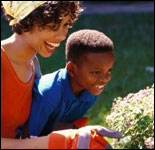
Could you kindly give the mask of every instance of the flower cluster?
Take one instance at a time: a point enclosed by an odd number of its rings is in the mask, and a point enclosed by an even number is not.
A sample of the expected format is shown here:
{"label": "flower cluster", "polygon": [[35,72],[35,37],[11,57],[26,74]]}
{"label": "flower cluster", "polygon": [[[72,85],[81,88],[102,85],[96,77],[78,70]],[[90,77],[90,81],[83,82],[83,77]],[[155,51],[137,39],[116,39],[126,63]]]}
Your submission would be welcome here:
{"label": "flower cluster", "polygon": [[153,87],[148,87],[146,88],[147,89],[141,90],[137,93],[132,93],[123,98],[119,97],[115,99],[114,100],[113,106],[111,112],[111,113],[107,118],[106,120],[108,124],[109,124],[111,128],[118,130],[122,133],[123,137],[119,140],[115,140],[113,143],[114,148],[131,149],[149,149],[147,148],[153,149],[154,147],[154,85],[151,86]]}

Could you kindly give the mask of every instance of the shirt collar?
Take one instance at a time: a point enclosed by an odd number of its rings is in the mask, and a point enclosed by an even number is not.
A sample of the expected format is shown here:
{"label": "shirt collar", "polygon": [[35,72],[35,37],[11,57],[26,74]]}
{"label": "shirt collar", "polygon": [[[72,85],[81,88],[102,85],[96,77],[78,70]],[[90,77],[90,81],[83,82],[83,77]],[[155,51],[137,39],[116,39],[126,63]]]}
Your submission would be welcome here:
{"label": "shirt collar", "polygon": [[79,102],[79,100],[82,101],[86,101],[86,102],[90,101],[92,96],[94,97],[93,95],[89,93],[90,92],[86,90],[82,92],[83,93],[79,96],[81,97],[76,97],[73,92],[72,89],[70,82],[70,78],[66,68],[65,68],[61,70],[60,81],[62,84],[62,89],[65,100],[70,101],[78,100]]}

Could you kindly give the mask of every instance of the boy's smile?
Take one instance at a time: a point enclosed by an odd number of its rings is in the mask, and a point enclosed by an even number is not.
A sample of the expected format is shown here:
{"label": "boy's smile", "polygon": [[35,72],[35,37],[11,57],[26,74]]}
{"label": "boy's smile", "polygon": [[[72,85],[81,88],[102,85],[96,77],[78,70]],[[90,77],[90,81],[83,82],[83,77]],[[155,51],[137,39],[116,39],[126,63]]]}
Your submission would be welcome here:
{"label": "boy's smile", "polygon": [[111,71],[113,66],[114,60],[114,56],[113,52],[106,52],[102,53],[89,53],[84,56],[82,56],[80,60],[80,64],[77,65],[75,64],[70,65],[73,66],[73,75],[72,73],[68,73],[70,74],[71,83],[74,94],[78,96],[83,90],[87,90],[88,91],[92,94],[95,95],[99,95],[103,91],[106,84],[110,81],[111,77]]}

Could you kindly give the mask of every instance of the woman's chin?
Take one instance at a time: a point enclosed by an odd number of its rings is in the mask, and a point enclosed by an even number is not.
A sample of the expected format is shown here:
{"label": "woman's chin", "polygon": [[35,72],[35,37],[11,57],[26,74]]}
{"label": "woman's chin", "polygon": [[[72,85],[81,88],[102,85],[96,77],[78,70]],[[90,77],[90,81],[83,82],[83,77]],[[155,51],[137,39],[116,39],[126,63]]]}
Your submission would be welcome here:
{"label": "woman's chin", "polygon": [[49,54],[40,54],[42,57],[47,58],[51,56],[52,56],[53,53]]}

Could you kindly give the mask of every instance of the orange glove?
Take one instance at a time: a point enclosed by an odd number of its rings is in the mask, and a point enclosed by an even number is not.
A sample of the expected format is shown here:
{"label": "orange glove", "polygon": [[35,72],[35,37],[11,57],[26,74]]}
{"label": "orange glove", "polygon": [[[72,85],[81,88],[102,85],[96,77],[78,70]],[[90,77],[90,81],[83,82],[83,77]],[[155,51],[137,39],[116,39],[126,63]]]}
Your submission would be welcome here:
{"label": "orange glove", "polygon": [[49,135],[49,149],[99,149],[112,148],[108,143],[102,136],[105,136],[115,138],[120,138],[121,136],[121,134],[117,131],[105,128],[101,126],[88,126],[78,129],[73,129],[57,131],[54,132]]}
{"label": "orange glove", "polygon": [[76,128],[80,128],[86,126],[89,120],[89,118],[87,117],[82,117],[78,119],[73,122],[72,121],[72,125],[76,127]]}

